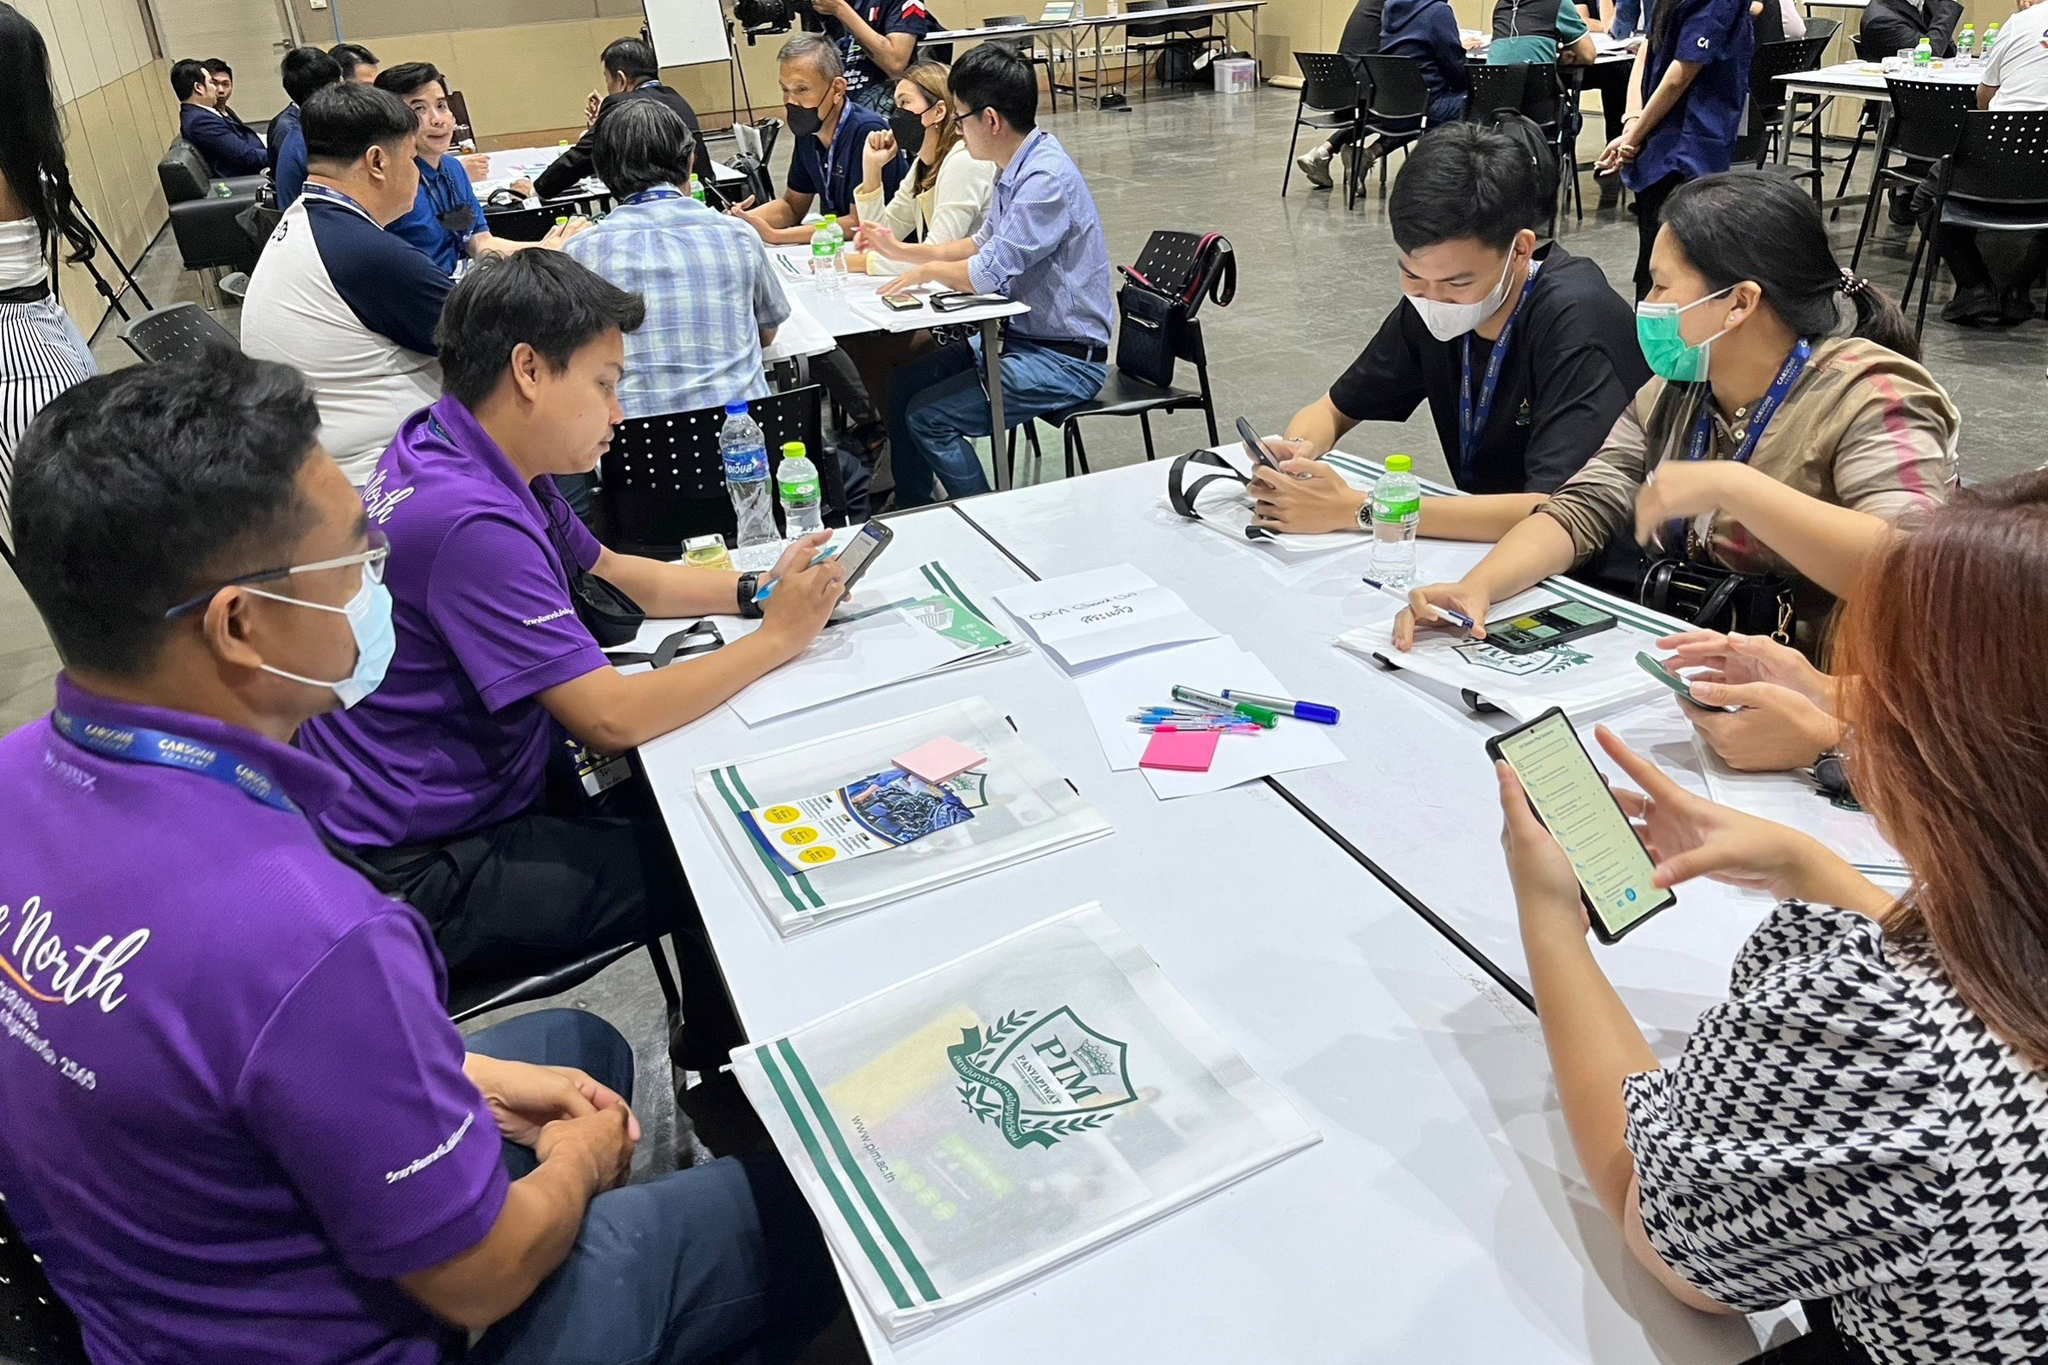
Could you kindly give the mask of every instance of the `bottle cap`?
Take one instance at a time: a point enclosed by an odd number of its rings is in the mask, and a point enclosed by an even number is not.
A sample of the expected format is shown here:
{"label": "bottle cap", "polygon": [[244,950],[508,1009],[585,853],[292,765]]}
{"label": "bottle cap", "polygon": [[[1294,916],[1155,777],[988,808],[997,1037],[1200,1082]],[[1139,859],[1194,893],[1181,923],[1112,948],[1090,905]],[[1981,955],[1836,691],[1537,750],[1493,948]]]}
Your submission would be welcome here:
{"label": "bottle cap", "polygon": [[1412,456],[1404,454],[1396,454],[1386,457],[1385,466],[1388,473],[1406,472],[1411,471],[1413,466]]}
{"label": "bottle cap", "polygon": [[748,405],[744,402],[735,402],[725,405],[724,411],[729,416],[746,415],[748,411]]}
{"label": "bottle cap", "polygon": [[784,460],[805,457],[806,451],[803,442],[785,442],[781,447],[781,455]]}

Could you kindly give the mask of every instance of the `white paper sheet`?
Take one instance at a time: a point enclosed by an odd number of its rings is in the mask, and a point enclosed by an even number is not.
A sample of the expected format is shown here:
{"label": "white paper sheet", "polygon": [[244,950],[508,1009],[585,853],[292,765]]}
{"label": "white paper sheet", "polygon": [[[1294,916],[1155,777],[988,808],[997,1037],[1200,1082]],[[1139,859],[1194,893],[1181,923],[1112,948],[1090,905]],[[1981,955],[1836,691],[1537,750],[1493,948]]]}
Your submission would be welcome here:
{"label": "white paper sheet", "polygon": [[1159,585],[1140,569],[1126,564],[1013,587],[996,593],[995,598],[1012,617],[1070,669],[1164,645],[1216,638],[1221,633],[1192,612],[1177,593]]}
{"label": "white paper sheet", "polygon": [[750,726],[923,674],[955,660],[960,652],[949,639],[923,627],[902,610],[890,610],[826,628],[797,658],[749,686],[730,701],[735,712]]}
{"label": "white paper sheet", "polygon": [[[1176,683],[1214,692],[1224,687],[1274,696],[1294,695],[1264,664],[1226,637],[1142,654],[1104,665],[1074,679],[1112,770],[1135,769],[1150,737],[1127,717],[1146,705],[1171,703],[1171,689]],[[1224,735],[1219,740],[1214,763],[1207,773],[1142,769],[1157,796],[1165,799],[1213,791],[1274,774],[1340,762],[1343,756],[1325,726],[1283,717],[1276,728],[1256,735]]]}
{"label": "white paper sheet", "polygon": [[1836,806],[1805,772],[1747,773],[1731,769],[1702,741],[1697,744],[1711,799],[1747,813],[1789,826],[1814,837],[1869,878],[1890,882],[1903,880],[1910,874],[1897,851],[1883,838],[1872,815]]}

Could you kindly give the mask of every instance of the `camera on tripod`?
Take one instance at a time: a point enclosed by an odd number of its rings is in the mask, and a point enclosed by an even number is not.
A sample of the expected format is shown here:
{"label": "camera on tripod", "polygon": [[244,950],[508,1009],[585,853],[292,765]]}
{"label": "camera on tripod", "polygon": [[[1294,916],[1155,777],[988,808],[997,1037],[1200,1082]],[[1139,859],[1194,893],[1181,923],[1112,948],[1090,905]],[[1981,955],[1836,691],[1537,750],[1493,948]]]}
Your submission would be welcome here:
{"label": "camera on tripod", "polygon": [[750,43],[761,36],[788,32],[814,14],[810,0],[733,0],[733,17],[737,20]]}

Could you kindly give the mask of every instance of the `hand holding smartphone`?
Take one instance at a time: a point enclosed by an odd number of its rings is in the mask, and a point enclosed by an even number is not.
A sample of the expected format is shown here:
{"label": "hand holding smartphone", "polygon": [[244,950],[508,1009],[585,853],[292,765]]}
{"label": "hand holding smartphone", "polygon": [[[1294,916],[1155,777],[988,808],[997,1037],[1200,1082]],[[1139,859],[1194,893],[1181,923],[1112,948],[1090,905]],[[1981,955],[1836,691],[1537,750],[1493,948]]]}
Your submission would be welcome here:
{"label": "hand holding smartphone", "polygon": [[1561,708],[1553,708],[1531,722],[1488,740],[1485,751],[1495,760],[1508,762],[1522,785],[1537,816],[1562,847],[1578,881],[1592,930],[1602,943],[1611,944],[1677,900],[1674,890],[1653,886],[1654,863]]}
{"label": "hand holding smartphone", "polygon": [[1256,465],[1277,471],[1281,468],[1278,461],[1246,419],[1240,416],[1236,420],[1236,427],[1247,453]]}
{"label": "hand holding smartphone", "polygon": [[1739,712],[1742,707],[1714,705],[1699,701],[1692,694],[1690,680],[1669,670],[1647,653],[1639,651],[1635,657],[1639,666],[1677,694],[1692,707],[1708,712],[1731,713]]}

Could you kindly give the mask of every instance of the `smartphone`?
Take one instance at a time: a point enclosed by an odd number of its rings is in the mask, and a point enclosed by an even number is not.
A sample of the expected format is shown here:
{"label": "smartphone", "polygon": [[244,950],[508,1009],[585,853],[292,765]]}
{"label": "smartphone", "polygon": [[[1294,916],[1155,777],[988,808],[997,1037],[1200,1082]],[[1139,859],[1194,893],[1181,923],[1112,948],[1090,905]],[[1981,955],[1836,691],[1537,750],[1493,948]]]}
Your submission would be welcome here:
{"label": "smartphone", "polygon": [[1600,608],[1574,601],[1563,601],[1533,612],[1486,624],[1486,643],[1513,654],[1528,654],[1615,627],[1618,617]]}
{"label": "smartphone", "polygon": [[924,302],[922,298],[912,295],[880,295],[881,302],[890,309],[898,312],[909,311],[922,307]]}
{"label": "smartphone", "polygon": [[1741,707],[1713,705],[1699,701],[1692,695],[1690,681],[1684,677],[1670,671],[1648,653],[1638,651],[1635,661],[1648,673],[1676,693],[1691,706],[1708,712],[1731,713],[1741,711]]}
{"label": "smartphone", "polygon": [[1652,886],[1653,862],[1561,708],[1553,708],[1530,722],[1486,741],[1486,752],[1514,768],[1538,817],[1562,846],[1579,882],[1592,929],[1602,943],[1612,944],[1656,913],[1676,903],[1675,891]]}
{"label": "smartphone", "polygon": [[1280,464],[1245,418],[1239,417],[1236,421],[1236,426],[1247,452],[1256,464],[1278,471]]}
{"label": "smartphone", "polygon": [[886,523],[871,520],[863,525],[857,534],[847,542],[837,557],[846,568],[845,589],[850,591],[875,560],[894,538],[894,530]]}

